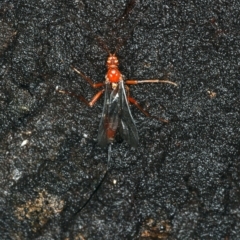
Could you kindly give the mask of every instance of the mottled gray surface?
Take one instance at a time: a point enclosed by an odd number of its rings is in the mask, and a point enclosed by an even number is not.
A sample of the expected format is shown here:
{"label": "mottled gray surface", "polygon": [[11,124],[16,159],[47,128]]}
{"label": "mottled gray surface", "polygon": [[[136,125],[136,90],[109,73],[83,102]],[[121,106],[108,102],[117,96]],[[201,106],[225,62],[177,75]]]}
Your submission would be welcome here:
{"label": "mottled gray surface", "polygon": [[[0,4],[0,119],[0,239],[169,239],[240,239],[240,193],[239,120],[240,104],[239,97],[240,81],[239,77],[240,57],[240,1],[233,1],[137,1],[125,19],[122,18],[128,1],[79,0],[63,1],[2,0]],[[113,52],[120,39],[128,39],[118,53],[122,73],[129,79],[167,78],[178,83],[179,87],[160,84],[131,87],[131,93],[151,114],[171,120],[168,125],[146,117],[135,108],[131,108],[139,130],[140,144],[138,149],[132,149],[118,138],[113,145],[112,167],[97,190],[107,168],[107,149],[101,149],[96,144],[97,132],[103,104],[103,98],[91,109],[75,98],[55,92],[56,86],[83,95],[89,99],[96,92],[69,67],[73,65],[97,82],[104,80],[107,54],[95,36],[101,36]]]}

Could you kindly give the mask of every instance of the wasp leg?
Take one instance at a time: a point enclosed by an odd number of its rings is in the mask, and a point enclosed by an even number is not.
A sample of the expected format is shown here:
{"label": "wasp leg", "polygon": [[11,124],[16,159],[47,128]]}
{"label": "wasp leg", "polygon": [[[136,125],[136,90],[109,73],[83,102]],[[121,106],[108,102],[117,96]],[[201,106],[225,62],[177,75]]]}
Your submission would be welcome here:
{"label": "wasp leg", "polygon": [[154,116],[153,116],[147,111],[142,108],[138,102],[138,101],[131,97],[128,97],[128,99],[129,103],[130,103],[136,106],[145,116],[153,118],[158,120],[164,123],[169,123],[169,121],[165,119]]}
{"label": "wasp leg", "polygon": [[[168,123],[169,121],[165,119],[159,118],[155,116],[150,115],[150,113],[143,109],[137,101],[133,98],[129,96],[129,89],[130,88],[126,87],[127,94],[127,98],[129,102],[130,103],[136,106],[142,113],[148,117],[151,117],[156,119],[159,120],[164,123]],[[134,85],[144,83],[166,83],[171,84],[175,86],[178,86],[177,83],[167,80],[151,79],[153,80],[126,80],[125,83],[127,85]]]}
{"label": "wasp leg", "polygon": [[56,89],[56,91],[60,93],[69,95],[77,98],[86,104],[87,106],[92,107],[102,95],[105,90],[103,89],[96,93],[90,101],[86,100],[83,96],[79,95],[76,94],[65,90],[60,90]]}
{"label": "wasp leg", "polygon": [[88,77],[83,74],[83,73],[72,66],[71,66],[73,70],[86,80],[93,88],[97,88],[102,87],[105,83],[103,82],[99,83],[95,83]]}
{"label": "wasp leg", "polygon": [[178,86],[177,83],[167,80],[163,80],[154,79],[150,80],[127,80],[126,79],[125,84],[132,85],[134,85],[144,83],[166,83],[171,84],[177,86]]}

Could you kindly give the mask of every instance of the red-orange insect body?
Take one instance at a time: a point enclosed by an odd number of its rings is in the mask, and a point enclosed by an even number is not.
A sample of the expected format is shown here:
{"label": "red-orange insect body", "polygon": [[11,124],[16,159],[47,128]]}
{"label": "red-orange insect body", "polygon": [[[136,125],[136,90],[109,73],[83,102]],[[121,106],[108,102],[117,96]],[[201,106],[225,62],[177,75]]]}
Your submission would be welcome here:
{"label": "red-orange insect body", "polygon": [[[97,88],[105,86],[105,88],[97,92],[90,101],[86,100],[83,96],[76,95],[73,93],[66,91],[59,91],[59,92],[68,94],[77,97],[87,105],[92,107],[105,91],[105,95],[103,111],[99,127],[98,140],[99,145],[103,147],[113,142],[116,134],[119,129],[120,136],[125,140],[132,146],[135,147],[138,145],[139,139],[137,129],[129,108],[129,103],[134,105],[143,112],[146,116],[151,117],[151,115],[141,107],[137,101],[129,95],[129,90],[128,85],[133,85],[141,83],[168,83],[177,86],[177,84],[168,80],[151,79],[143,80],[124,80],[122,75],[118,68],[119,63],[117,57],[114,52],[114,54],[109,54],[106,64],[107,68],[107,72],[105,76],[105,81],[103,82],[95,83],[76,68],[72,67],[74,71],[84,78],[93,88]],[[152,116],[163,122],[168,122],[167,120]]]}
{"label": "red-orange insect body", "polygon": [[110,54],[110,55],[107,60],[107,65],[108,71],[106,77],[109,82],[114,83],[118,83],[121,78],[122,75],[121,74],[119,70],[118,69],[118,63],[119,65],[117,57],[116,58],[115,54]]}

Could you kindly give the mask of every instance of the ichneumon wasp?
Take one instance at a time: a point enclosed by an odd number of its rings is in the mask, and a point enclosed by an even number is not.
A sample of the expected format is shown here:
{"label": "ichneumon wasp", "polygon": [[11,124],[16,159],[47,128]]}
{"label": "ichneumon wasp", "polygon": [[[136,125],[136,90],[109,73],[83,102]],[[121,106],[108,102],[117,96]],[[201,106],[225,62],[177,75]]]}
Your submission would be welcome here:
{"label": "ichneumon wasp", "polygon": [[[90,84],[94,89],[101,88],[93,97],[90,101],[86,100],[83,96],[67,91],[57,89],[58,92],[70,95],[76,97],[86,104],[87,106],[92,107],[104,93],[105,93],[103,110],[100,122],[97,140],[100,146],[104,147],[113,142],[118,130],[121,137],[131,146],[136,147],[139,142],[139,138],[137,129],[128,104],[133,104],[144,114],[148,117],[152,117],[166,123],[168,121],[164,119],[152,116],[145,110],[139,104],[129,93],[129,85],[133,85],[147,83],[168,83],[177,86],[177,84],[171,81],[167,80],[152,79],[146,80],[126,80],[118,68],[119,63],[118,58],[116,55],[119,50],[122,47],[124,40],[116,47],[115,53],[111,53],[103,39],[98,36],[95,37],[103,47],[103,49],[107,51],[108,55],[106,64],[107,68],[107,71],[104,82],[95,83],[81,71],[72,66],[72,69]],[[126,11],[126,15],[131,9]],[[123,18],[125,18],[125,14]]]}

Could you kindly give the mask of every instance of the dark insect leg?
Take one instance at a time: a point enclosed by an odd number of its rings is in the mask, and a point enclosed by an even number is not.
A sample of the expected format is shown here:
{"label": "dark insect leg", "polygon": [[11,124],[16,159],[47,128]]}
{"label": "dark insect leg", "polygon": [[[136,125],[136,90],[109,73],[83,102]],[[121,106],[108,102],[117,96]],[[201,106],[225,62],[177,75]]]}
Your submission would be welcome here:
{"label": "dark insect leg", "polygon": [[93,88],[97,88],[102,87],[105,83],[104,82],[98,83],[94,83],[90,78],[86,76],[81,72],[72,66],[71,66],[73,70],[86,80]]}
{"label": "dark insect leg", "polygon": [[136,106],[145,116],[149,117],[154,118],[164,123],[168,123],[169,121],[165,119],[157,117],[150,115],[150,113],[142,108],[138,102],[133,98],[128,96],[127,98],[128,98],[129,103],[130,103]]}
{"label": "dark insect leg", "polygon": [[171,84],[177,86],[178,86],[177,83],[167,80],[163,80],[154,79],[150,80],[127,80],[126,79],[125,84],[132,85],[134,85],[144,83],[166,83]]}
{"label": "dark insect leg", "polygon": [[83,96],[79,95],[77,95],[74,93],[68,91],[62,90],[57,90],[59,89],[55,90],[58,91],[60,93],[69,95],[77,98],[86,104],[87,106],[92,107],[102,95],[105,90],[103,90],[105,89],[101,90],[95,94],[91,100],[91,101],[86,100]]}

